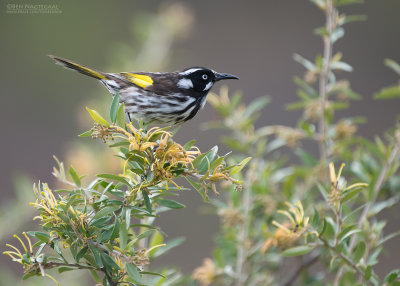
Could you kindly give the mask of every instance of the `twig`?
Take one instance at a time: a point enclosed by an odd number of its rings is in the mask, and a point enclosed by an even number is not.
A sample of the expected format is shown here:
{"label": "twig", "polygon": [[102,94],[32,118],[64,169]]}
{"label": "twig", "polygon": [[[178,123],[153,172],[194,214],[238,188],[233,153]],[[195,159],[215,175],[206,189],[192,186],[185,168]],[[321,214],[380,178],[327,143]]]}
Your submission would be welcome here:
{"label": "twig", "polygon": [[326,123],[325,116],[326,102],[328,90],[328,76],[331,68],[332,48],[331,34],[333,30],[334,26],[334,16],[335,10],[333,6],[332,0],[327,0],[326,13],[326,23],[325,27],[328,33],[329,34],[323,37],[324,48],[323,55],[323,66],[320,74],[319,83],[319,91],[321,103],[321,112],[319,120],[319,128],[321,137],[319,146],[322,165],[325,166],[327,161],[328,153],[327,155],[326,136]]}
{"label": "twig", "polygon": [[249,220],[249,214],[252,201],[251,198],[251,184],[253,172],[253,168],[258,164],[255,160],[252,165],[248,170],[246,174],[246,179],[244,184],[243,197],[243,207],[244,205],[243,217],[244,217],[238,237],[237,255],[236,272],[237,279],[236,282],[236,286],[240,286],[244,285],[245,280],[243,276],[244,276],[244,270],[247,258],[247,249],[246,242],[248,235],[248,230],[250,221]]}
{"label": "twig", "polygon": [[[332,246],[323,238],[319,236],[318,238],[324,245],[330,249],[340,258],[349,266],[362,277],[364,278],[365,276],[365,275],[364,271],[360,268],[348,257],[342,253],[341,252],[337,252],[334,246]],[[367,285],[373,285],[371,286],[375,285],[369,280],[364,279]]]}
{"label": "twig", "polygon": [[[399,145],[397,141],[392,149],[389,159],[385,163],[374,186],[373,195],[372,199],[366,204],[361,215],[358,221],[358,228],[361,228],[365,220],[368,219],[368,214],[371,207],[375,202],[384,183],[385,183],[385,179],[390,168],[394,160],[399,153]],[[345,269],[341,267],[336,275],[334,285],[338,285],[340,279]],[[352,236],[351,241],[350,239],[349,245],[348,252],[351,253],[355,246],[356,240],[356,236]]]}
{"label": "twig", "polygon": [[112,280],[112,278],[107,272],[105,268],[100,269],[102,270],[102,273],[103,271],[105,275],[109,286],[115,286],[118,284]]}
{"label": "twig", "polygon": [[79,263],[71,264],[67,263],[53,262],[49,262],[45,264],[43,264],[44,268],[48,269],[50,268],[57,267],[61,266],[72,267],[80,269],[98,270],[96,267],[88,265],[78,264]]}
{"label": "twig", "polygon": [[282,282],[281,286],[289,286],[293,284],[301,273],[302,271],[306,269],[312,265],[317,261],[320,254],[319,252],[315,252],[314,254],[310,256],[299,265],[297,269],[295,269],[291,276],[283,283]]}

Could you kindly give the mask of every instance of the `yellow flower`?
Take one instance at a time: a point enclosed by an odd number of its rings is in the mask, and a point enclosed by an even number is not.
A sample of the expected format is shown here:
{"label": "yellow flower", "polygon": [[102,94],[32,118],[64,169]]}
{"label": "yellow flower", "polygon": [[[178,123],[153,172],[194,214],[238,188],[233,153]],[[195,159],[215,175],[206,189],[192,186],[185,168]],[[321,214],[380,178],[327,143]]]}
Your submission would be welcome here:
{"label": "yellow flower", "polygon": [[294,205],[287,202],[285,203],[289,208],[289,210],[278,210],[278,214],[279,213],[284,215],[290,220],[283,223],[279,223],[275,220],[271,223],[276,226],[277,230],[273,233],[272,237],[269,237],[264,243],[261,249],[262,253],[265,253],[272,246],[284,249],[294,244],[296,240],[308,231],[308,226],[309,218],[304,215],[303,207],[300,201],[297,201]]}
{"label": "yellow flower", "polygon": [[330,176],[331,186],[330,192],[328,196],[329,202],[333,205],[337,206],[337,205],[343,198],[343,192],[346,191],[359,187],[365,187],[369,185],[365,183],[355,183],[347,187],[345,187],[346,183],[343,179],[343,183],[339,184],[340,182],[342,171],[345,166],[343,162],[337,174],[336,173],[335,168],[333,163],[331,162],[329,165]]}
{"label": "yellow flower", "polygon": [[[2,253],[5,254],[11,257],[13,261],[15,261],[23,265],[25,269],[31,266],[32,262],[33,261],[24,259],[23,255],[20,250],[16,247],[12,245],[8,244],[6,244],[6,246],[11,248],[15,251],[6,251]],[[18,235],[14,235],[14,237],[18,239],[25,252],[25,253],[28,258],[33,255],[33,252],[31,240],[25,232],[23,232],[23,234],[28,244],[29,250],[28,252],[28,249],[26,245],[23,241]]]}

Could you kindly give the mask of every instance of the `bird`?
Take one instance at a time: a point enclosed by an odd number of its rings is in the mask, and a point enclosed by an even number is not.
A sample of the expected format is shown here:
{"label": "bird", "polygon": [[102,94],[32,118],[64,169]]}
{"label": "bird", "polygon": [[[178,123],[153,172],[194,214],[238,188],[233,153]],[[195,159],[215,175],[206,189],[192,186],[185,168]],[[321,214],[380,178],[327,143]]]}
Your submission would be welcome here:
{"label": "bird", "polygon": [[192,67],[173,72],[133,72],[105,73],[57,56],[47,55],[51,58],[58,64],[68,69],[74,70],[80,73],[98,80],[105,86],[112,95],[119,94],[120,102],[124,103],[124,107],[129,119],[142,120],[144,124],[160,124],[177,125],[192,119],[197,113],[205,105],[207,96],[216,81],[228,79],[240,79],[237,76],[226,73],[219,73],[211,69],[203,67]]}

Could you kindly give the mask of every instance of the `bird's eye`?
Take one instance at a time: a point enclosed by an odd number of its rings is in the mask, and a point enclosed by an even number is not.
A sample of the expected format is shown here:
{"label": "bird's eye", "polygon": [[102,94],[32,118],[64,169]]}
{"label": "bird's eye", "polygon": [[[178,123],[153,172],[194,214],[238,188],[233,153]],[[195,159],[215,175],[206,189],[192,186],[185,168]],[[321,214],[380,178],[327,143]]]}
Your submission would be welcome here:
{"label": "bird's eye", "polygon": [[203,80],[207,80],[208,79],[208,75],[204,74],[203,73],[202,78]]}

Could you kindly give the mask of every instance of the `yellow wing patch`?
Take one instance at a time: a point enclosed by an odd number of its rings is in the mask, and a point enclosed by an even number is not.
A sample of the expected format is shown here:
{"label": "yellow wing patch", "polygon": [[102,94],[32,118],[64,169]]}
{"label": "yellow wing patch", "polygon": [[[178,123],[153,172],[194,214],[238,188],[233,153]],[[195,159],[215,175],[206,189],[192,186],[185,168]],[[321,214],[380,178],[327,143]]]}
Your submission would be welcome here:
{"label": "yellow wing patch", "polygon": [[153,83],[153,81],[151,77],[146,75],[130,73],[121,73],[127,80],[143,88],[145,88],[152,85]]}

